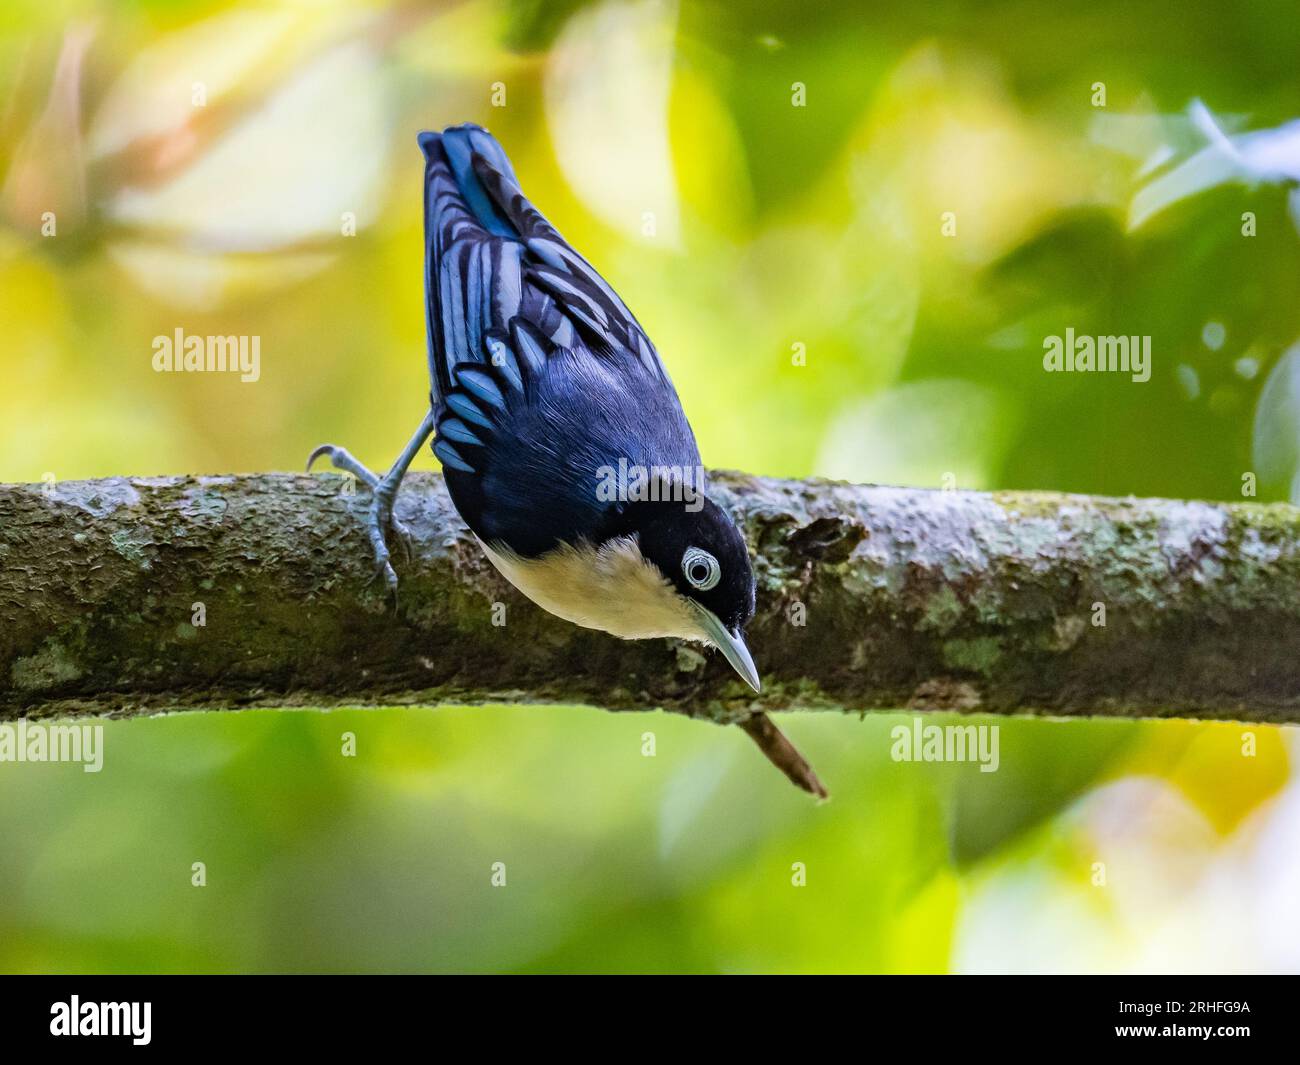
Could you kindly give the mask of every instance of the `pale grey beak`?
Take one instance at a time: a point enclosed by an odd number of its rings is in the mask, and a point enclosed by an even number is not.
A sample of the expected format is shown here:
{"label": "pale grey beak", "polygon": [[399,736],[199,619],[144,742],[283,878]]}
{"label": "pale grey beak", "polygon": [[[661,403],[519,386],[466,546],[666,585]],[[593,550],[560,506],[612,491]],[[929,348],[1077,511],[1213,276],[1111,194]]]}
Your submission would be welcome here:
{"label": "pale grey beak", "polygon": [[728,630],[717,616],[697,603],[692,602],[700,618],[703,631],[711,643],[718,648],[737,673],[757,692],[761,692],[761,683],[752,657],[740,633]]}

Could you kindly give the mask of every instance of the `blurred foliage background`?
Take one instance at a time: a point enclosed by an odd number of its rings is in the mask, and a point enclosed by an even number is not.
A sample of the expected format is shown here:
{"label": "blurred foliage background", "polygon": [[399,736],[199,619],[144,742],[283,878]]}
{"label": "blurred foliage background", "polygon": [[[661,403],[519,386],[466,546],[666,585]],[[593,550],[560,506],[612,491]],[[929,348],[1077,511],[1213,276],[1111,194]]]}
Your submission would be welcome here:
{"label": "blurred foliage background", "polygon": [[[1300,499],[1300,125],[1300,23],[1268,1],[1178,6],[1102,0],[1076,12],[1026,2],[802,4],[781,0],[380,2],[376,0],[7,0],[0,21],[0,480],[292,469],[324,438],[385,467],[420,418],[425,381],[418,129],[479,120],[502,139],[530,196],[625,296],[664,353],[709,463],[773,475],[1238,500],[1253,473],[1258,499]],[[795,716],[784,723],[836,795],[820,808],[786,785],[738,734],[663,715],[499,708],[189,715],[106,724],[105,769],[0,764],[0,969],[23,971],[467,970],[736,971],[1288,970],[1300,969],[1300,795],[1293,730],[1171,723],[1001,721],[1001,770],[891,762],[889,730],[905,716]],[[1152,336],[1152,379],[1042,372],[1042,340],[1065,331]],[[184,332],[261,337],[261,379],[153,372],[152,338]],[[190,886],[192,862],[206,862],[208,887]],[[490,886],[492,863],[506,863],[507,886]]]}

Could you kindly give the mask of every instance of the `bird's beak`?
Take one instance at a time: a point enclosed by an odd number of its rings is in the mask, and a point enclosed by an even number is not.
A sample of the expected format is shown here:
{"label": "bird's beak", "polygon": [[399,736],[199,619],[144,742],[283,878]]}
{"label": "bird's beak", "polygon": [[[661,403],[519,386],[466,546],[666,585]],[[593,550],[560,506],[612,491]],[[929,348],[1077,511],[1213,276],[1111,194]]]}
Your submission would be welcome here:
{"label": "bird's beak", "polygon": [[721,651],[727,660],[741,677],[757,692],[761,692],[761,682],[752,657],[739,631],[729,631],[719,618],[712,612],[696,603],[693,603],[699,615],[704,632],[708,640]]}

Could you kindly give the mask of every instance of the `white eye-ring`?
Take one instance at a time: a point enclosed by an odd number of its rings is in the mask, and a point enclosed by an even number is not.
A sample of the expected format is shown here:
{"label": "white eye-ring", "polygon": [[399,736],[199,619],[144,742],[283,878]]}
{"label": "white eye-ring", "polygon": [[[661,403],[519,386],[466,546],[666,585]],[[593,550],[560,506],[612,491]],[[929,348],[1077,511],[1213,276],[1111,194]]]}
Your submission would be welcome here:
{"label": "white eye-ring", "polygon": [[683,556],[682,563],[682,571],[689,583],[698,590],[705,591],[710,590],[718,584],[721,574],[719,562],[712,554],[698,547],[688,547]]}

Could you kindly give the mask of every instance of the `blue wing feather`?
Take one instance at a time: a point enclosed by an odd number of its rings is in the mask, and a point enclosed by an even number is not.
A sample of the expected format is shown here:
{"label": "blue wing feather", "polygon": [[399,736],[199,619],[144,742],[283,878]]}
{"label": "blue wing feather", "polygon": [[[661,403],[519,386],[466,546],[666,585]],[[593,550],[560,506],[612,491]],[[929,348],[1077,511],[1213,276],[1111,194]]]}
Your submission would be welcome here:
{"label": "blue wing feather", "polygon": [[432,397],[438,426],[434,445],[458,510],[478,535],[529,556],[584,537],[598,543],[614,509],[595,492],[600,469],[620,463],[700,466],[694,439],[667,374],[647,334],[615,292],[523,195],[508,157],[494,138],[478,126],[464,125],[418,138],[426,157],[425,216],[427,319]]}

